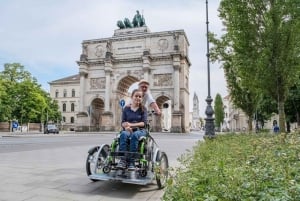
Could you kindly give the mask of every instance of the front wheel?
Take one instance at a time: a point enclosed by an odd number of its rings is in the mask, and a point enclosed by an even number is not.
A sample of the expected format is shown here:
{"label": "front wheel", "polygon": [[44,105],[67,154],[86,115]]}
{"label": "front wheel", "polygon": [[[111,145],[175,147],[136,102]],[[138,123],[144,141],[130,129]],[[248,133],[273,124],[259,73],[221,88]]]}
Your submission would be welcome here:
{"label": "front wheel", "polygon": [[[86,160],[86,172],[88,176],[92,174],[96,174],[101,172],[103,167],[106,165],[105,163],[109,153],[109,145],[107,145],[105,144],[100,147],[98,146],[92,149],[89,153]],[[97,181],[98,180],[90,179],[93,181]],[[99,156],[98,154],[99,152]]]}
{"label": "front wheel", "polygon": [[166,185],[168,177],[168,169],[169,167],[168,160],[167,156],[165,152],[160,152],[162,153],[158,154],[156,161],[155,174],[158,187],[160,189],[164,188]]}

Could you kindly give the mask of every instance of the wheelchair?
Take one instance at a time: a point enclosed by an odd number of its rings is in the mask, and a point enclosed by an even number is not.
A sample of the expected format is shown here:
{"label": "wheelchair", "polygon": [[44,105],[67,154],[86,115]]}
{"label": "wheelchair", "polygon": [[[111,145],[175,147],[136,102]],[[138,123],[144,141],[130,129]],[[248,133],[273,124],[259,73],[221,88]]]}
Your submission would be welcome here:
{"label": "wheelchair", "polygon": [[[146,136],[144,136],[139,139],[138,152],[119,151],[120,137],[120,133],[118,133],[111,143],[111,145],[105,144],[93,147],[89,149],[86,161],[86,172],[91,181],[118,181],[126,183],[141,185],[146,185],[151,184],[155,179],[159,189],[165,188],[169,174],[168,171],[169,167],[167,154],[160,150],[154,139],[150,134],[150,123],[148,122],[146,126]],[[129,168],[121,169],[117,168],[118,163],[121,159],[121,157],[133,160],[134,158],[134,169],[127,169]],[[148,117],[152,115],[149,113]]]}

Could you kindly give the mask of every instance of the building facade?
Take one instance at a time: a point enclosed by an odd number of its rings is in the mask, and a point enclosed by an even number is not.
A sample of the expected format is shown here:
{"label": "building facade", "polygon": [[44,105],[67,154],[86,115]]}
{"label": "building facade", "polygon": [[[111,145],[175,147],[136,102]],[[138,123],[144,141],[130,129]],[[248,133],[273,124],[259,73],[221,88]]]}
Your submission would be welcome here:
{"label": "building facade", "polygon": [[62,114],[62,121],[60,122],[55,122],[58,123],[61,127],[61,129],[66,130],[75,130],[76,128],[77,118],[78,108],[80,96],[80,89],[79,74],[67,77],[57,80],[49,82],[50,88],[50,97],[57,101],[59,107]]}
{"label": "building facade", "polygon": [[[248,124],[249,119],[247,115],[240,109],[235,106],[234,105],[231,101],[229,95],[223,98],[224,110],[225,116],[222,128],[223,131],[238,132],[242,132],[249,131]],[[264,129],[268,130],[273,131],[273,122],[275,121],[279,122],[279,117],[278,115],[274,113],[268,121],[264,122],[264,125],[262,125],[254,119],[253,118],[252,124],[252,128],[254,132],[256,127],[257,125],[259,129]],[[290,128],[294,131],[297,127],[296,123],[292,123]]]}

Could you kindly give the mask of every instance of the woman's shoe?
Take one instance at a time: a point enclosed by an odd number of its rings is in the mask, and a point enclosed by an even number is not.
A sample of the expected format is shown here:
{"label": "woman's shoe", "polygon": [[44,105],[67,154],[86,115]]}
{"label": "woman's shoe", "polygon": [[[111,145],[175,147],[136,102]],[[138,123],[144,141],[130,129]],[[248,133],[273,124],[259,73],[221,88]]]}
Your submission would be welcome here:
{"label": "woman's shoe", "polygon": [[116,167],[116,168],[121,169],[125,169],[126,168],[126,164],[127,164],[125,160],[120,160]]}

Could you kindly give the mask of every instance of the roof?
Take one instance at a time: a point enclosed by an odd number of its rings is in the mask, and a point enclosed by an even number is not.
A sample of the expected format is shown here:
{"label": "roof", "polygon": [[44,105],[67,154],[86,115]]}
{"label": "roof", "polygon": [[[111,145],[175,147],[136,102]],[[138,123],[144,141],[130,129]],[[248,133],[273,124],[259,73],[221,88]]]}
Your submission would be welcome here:
{"label": "roof", "polygon": [[80,76],[81,75],[78,74],[74,75],[66,77],[56,80],[49,82],[49,84],[53,84],[64,83],[79,82],[80,80]]}

